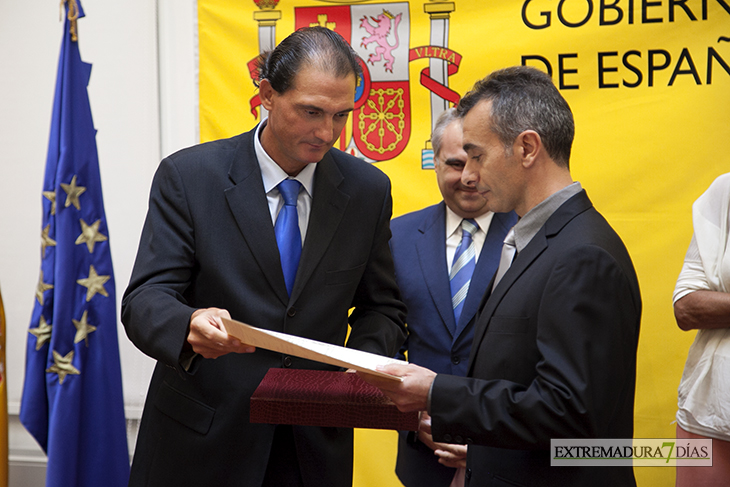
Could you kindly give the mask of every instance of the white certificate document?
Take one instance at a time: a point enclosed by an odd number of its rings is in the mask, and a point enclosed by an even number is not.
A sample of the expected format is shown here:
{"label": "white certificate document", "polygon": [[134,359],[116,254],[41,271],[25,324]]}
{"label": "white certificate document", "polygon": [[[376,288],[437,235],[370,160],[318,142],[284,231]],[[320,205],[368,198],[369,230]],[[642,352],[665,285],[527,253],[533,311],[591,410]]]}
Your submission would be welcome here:
{"label": "white certificate document", "polygon": [[333,365],[356,370],[360,372],[375,375],[389,379],[401,381],[402,378],[376,370],[376,367],[391,364],[406,364],[407,362],[371,353],[283,333],[254,327],[231,319],[222,318],[226,333],[237,338],[244,344]]}

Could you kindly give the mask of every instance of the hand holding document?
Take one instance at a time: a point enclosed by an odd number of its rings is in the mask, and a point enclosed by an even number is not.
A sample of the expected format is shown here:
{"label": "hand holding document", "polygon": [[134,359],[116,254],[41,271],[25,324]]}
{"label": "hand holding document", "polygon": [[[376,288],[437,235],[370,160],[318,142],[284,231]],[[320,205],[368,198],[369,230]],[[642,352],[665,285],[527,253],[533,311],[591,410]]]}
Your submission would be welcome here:
{"label": "hand holding document", "polygon": [[222,318],[226,333],[237,338],[244,344],[333,365],[353,369],[365,374],[369,374],[396,381],[402,381],[400,377],[379,371],[375,367],[393,364],[405,364],[407,362],[375,354],[283,333],[254,327],[228,318]]}

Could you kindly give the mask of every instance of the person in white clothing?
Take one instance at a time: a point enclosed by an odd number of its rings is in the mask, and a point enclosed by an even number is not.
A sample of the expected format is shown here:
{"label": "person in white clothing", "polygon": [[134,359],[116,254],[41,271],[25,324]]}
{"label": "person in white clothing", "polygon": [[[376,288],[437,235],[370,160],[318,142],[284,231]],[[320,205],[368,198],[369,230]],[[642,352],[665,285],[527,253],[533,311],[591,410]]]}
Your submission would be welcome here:
{"label": "person in white clothing", "polygon": [[693,204],[693,223],[694,233],[674,291],[674,312],[678,326],[683,330],[699,330],[690,349],[678,391],[677,439],[712,439],[713,467],[677,467],[676,486],[702,487],[727,485],[730,474],[730,384],[726,381],[730,371],[730,251],[728,247],[730,207],[730,173],[719,176]]}

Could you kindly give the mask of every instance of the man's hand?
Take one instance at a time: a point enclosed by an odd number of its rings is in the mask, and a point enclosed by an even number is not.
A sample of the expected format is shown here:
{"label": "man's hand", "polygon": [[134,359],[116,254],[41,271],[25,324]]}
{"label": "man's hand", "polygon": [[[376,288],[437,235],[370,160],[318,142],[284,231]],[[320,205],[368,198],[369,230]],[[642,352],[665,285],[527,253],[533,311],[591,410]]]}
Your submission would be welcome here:
{"label": "man's hand", "polygon": [[226,310],[215,308],[208,308],[206,309],[198,309],[191,315],[189,331],[187,341],[192,347],[194,352],[206,358],[216,358],[229,353],[253,353],[256,349],[249,345],[242,344],[239,340],[229,335],[223,331],[224,327],[220,317],[231,318],[229,312]]}
{"label": "man's hand", "polygon": [[439,457],[438,462],[448,467],[457,468],[465,468],[467,463],[466,459],[467,451],[467,446],[458,444],[434,443],[439,447],[434,450],[434,454]]}
{"label": "man's hand", "polygon": [[438,447],[436,443],[433,440],[431,432],[431,417],[426,411],[422,411],[419,417],[419,428],[417,434],[418,440],[423,443],[427,446],[432,450],[436,450]]}
{"label": "man's hand", "polygon": [[377,368],[380,371],[404,378],[401,382],[390,380],[373,375],[359,372],[358,373],[365,381],[377,387],[396,404],[399,410],[403,412],[418,411],[423,411],[427,409],[428,394],[436,373],[428,369],[413,364],[403,365],[394,364]]}
{"label": "man's hand", "polygon": [[427,412],[422,412],[420,416],[419,423],[418,440],[430,448],[439,459],[439,463],[452,468],[466,467],[466,461],[467,447],[463,445],[434,442],[431,433],[431,419]]}

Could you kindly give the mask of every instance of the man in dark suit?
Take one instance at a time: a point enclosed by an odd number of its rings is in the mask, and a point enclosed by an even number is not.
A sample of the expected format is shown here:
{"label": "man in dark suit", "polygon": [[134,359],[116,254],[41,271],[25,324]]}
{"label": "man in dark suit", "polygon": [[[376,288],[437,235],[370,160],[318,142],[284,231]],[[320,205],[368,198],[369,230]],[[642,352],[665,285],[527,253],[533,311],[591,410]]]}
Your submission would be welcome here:
{"label": "man in dark suit", "polygon": [[[441,203],[396,218],[391,221],[392,238],[391,243],[396,270],[396,279],[408,309],[407,326],[408,337],[400,354],[407,352],[409,361],[437,372],[462,376],[466,375],[469,353],[474,334],[474,318],[480,301],[497,268],[504,237],[517,220],[515,213],[494,213],[488,210],[485,198],[476,191],[475,181],[462,182],[462,173],[467,156],[463,149],[461,121],[452,107],[443,112],[436,122],[432,135],[436,179],[443,198]],[[396,472],[405,487],[439,486],[448,487],[456,473],[456,468],[465,465],[466,446],[441,443],[435,444],[428,432],[400,432]],[[458,279],[462,272],[468,272],[464,279]],[[424,413],[422,421],[429,421]]]}
{"label": "man in dark suit", "polygon": [[352,486],[352,429],[249,424],[249,398],[270,367],[332,369],[326,365],[248,346],[222,332],[221,316],[261,327],[343,346],[350,323],[349,347],[393,357],[404,340],[405,305],[401,302],[388,243],[391,202],[389,179],[375,167],[332,148],[352,110],[359,67],[353,50],[339,35],[325,28],[309,28],[293,33],[268,56],[261,66],[260,99],[270,116],[253,130],[229,139],[211,142],[178,152],[162,161],[153,182],[148,212],[131,281],[123,300],[122,319],[131,340],[144,352],[158,361],[148,392],[132,467],[130,485],[169,486],[233,485],[240,486]]}
{"label": "man in dark suit", "polygon": [[405,377],[401,384],[376,383],[404,410],[428,410],[431,416],[433,440],[468,444],[466,485],[491,486],[635,486],[632,467],[550,467],[550,445],[552,438],[632,438],[636,364],[641,308],[639,287],[632,262],[620,238],[593,206],[579,183],[572,181],[568,165],[575,126],[570,109],[547,75],[532,68],[518,67],[497,71],[475,85],[474,89],[461,100],[458,109],[463,119],[464,147],[468,155],[462,178],[477,178],[476,186],[492,211],[515,211],[521,218],[505,240],[502,260],[489,295],[478,312],[467,377],[439,374],[417,365],[387,367],[386,371]]}

